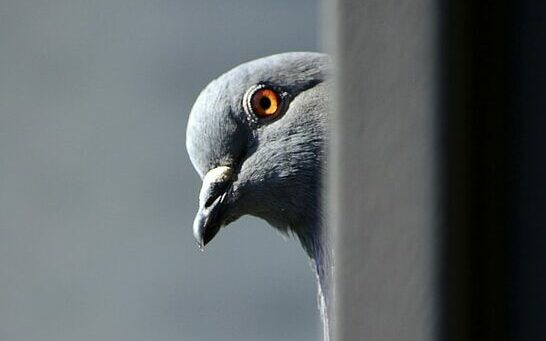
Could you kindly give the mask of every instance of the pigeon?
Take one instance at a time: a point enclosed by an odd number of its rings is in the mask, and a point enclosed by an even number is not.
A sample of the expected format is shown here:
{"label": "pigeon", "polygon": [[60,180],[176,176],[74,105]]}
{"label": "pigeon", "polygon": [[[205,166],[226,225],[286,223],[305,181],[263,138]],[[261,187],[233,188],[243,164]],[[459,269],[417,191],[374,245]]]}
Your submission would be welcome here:
{"label": "pigeon", "polygon": [[331,308],[331,286],[332,258],[327,236],[323,227],[324,216],[322,206],[321,181],[326,165],[326,153],[328,138],[328,118],[331,83],[331,59],[325,54],[313,52],[292,52],[273,55],[241,64],[214,80],[200,93],[191,110],[187,125],[186,146],[191,162],[202,180],[198,210],[193,225],[193,234],[201,249],[210,242],[221,229],[244,215],[251,215],[262,219],[283,233],[297,237],[310,259],[318,280],[318,303],[324,327],[323,332],[325,341],[330,339],[329,317]]}

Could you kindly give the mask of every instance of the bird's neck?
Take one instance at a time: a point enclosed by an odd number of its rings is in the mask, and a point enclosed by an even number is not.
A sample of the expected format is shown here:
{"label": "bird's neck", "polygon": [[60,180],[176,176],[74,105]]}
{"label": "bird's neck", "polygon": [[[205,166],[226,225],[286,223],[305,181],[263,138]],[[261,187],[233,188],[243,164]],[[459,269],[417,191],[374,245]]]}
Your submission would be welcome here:
{"label": "bird's neck", "polygon": [[327,341],[330,339],[330,317],[332,315],[330,310],[332,306],[331,302],[333,292],[331,283],[333,267],[330,244],[326,235],[321,228],[322,224],[318,223],[311,229],[304,230],[306,233],[299,232],[298,236],[303,247],[311,259],[314,270],[317,277],[318,287],[318,302],[324,329],[323,328],[324,340]]}
{"label": "bird's neck", "polygon": [[314,268],[324,289],[328,283],[324,281],[330,279],[331,265],[331,254],[326,236],[319,230],[318,233],[314,233],[309,235],[298,236],[304,249],[312,261]]}

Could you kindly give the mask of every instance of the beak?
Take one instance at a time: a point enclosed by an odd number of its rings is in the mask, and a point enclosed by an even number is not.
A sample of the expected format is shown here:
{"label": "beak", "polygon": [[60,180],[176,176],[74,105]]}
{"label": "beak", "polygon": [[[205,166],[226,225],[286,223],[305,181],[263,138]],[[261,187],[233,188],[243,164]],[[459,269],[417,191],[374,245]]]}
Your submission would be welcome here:
{"label": "beak", "polygon": [[204,176],[202,186],[199,197],[199,208],[193,224],[193,233],[198,245],[201,249],[213,239],[223,225],[222,205],[233,179],[233,168],[222,166],[211,170]]}

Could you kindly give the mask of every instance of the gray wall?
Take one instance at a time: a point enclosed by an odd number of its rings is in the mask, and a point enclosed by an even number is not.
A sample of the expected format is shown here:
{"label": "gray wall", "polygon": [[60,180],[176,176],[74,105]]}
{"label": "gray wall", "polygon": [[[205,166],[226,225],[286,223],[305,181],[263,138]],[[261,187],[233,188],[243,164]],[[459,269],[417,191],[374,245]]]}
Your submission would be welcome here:
{"label": "gray wall", "polygon": [[546,97],[546,7],[544,2],[529,0],[480,1],[470,0],[433,1],[427,0],[336,0],[334,34],[338,64],[338,99],[333,128],[334,139],[330,173],[332,220],[335,231],[337,315],[335,329],[336,341],[470,340],[546,340],[546,153],[545,117]]}
{"label": "gray wall", "polygon": [[369,341],[429,341],[435,338],[438,315],[434,308],[437,304],[436,277],[437,222],[435,214],[438,196],[437,189],[436,106],[437,86],[435,77],[436,59],[435,43],[437,8],[432,0],[337,0],[335,31],[339,82],[337,108],[334,117],[333,133],[334,139],[331,163],[331,224],[335,229],[335,278],[337,302],[335,328],[336,341],[364,340]]}
{"label": "gray wall", "polygon": [[317,49],[318,9],[316,1],[211,1],[47,0],[0,0],[0,340],[117,340],[315,340],[319,337],[314,279],[305,256],[296,241],[286,241],[262,222],[248,217],[226,229],[202,254],[196,247],[190,230],[200,185],[185,152],[185,122],[193,100],[210,79],[241,62],[276,52]]}

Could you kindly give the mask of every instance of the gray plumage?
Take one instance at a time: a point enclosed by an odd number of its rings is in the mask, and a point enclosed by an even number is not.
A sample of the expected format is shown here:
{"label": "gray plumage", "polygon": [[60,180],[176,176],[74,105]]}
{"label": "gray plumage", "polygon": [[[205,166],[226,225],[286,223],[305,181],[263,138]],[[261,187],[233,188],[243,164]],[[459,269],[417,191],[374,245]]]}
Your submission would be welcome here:
{"label": "gray plumage", "polygon": [[[192,163],[203,180],[199,203],[199,210],[194,222],[194,234],[201,247],[208,243],[222,227],[247,214],[262,218],[284,233],[291,233],[297,236],[313,262],[319,281],[319,300],[325,328],[325,339],[329,338],[327,309],[329,304],[328,284],[331,267],[330,254],[322,227],[321,198],[321,179],[326,160],[325,153],[327,138],[327,116],[328,112],[330,61],[326,55],[318,53],[296,52],[275,55],[245,63],[231,70],[210,83],[200,94],[191,111],[188,123],[186,145]],[[269,87],[282,94],[283,110],[276,118],[259,118],[248,106],[247,95],[259,86]]]}

